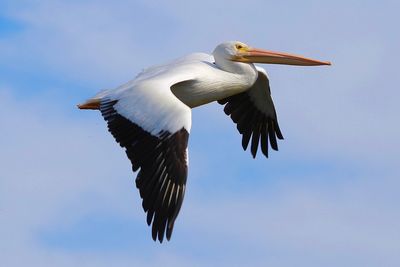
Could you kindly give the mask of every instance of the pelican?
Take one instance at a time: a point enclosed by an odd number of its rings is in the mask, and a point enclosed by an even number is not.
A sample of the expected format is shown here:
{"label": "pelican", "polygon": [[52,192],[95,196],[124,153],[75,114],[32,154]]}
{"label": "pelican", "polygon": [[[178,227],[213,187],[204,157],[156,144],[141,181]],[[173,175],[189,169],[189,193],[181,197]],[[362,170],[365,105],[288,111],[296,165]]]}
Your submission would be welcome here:
{"label": "pelican", "polygon": [[252,63],[281,64],[307,66],[330,65],[330,62],[320,61],[291,54],[253,48],[239,41],[229,41],[218,45],[212,54],[194,53],[164,65],[154,66],[144,70],[132,80],[114,89],[102,91],[77,107],[81,109],[99,110],[107,123],[108,129],[120,146],[124,148],[135,172],[139,170],[135,182],[142,199],[142,206],[147,215],[147,224],[152,226],[152,238],[162,243],[165,234],[167,240],[170,240],[175,222],[182,205],[188,173],[188,140],[191,127],[191,109],[215,101],[225,106],[224,111],[233,121],[242,137],[242,146],[245,151],[251,141],[251,154],[255,158],[259,146],[264,156],[268,157],[268,142],[273,150],[278,150],[277,139],[283,139],[270,91],[269,81],[266,71]]}

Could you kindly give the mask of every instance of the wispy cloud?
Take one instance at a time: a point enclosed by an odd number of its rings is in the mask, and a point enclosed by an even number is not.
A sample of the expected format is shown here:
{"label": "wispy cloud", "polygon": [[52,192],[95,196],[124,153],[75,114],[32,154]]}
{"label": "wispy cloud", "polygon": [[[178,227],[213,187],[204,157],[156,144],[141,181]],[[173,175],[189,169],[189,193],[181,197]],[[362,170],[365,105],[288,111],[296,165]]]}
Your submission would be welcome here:
{"label": "wispy cloud", "polygon": [[[11,32],[0,37],[0,120],[2,125],[0,161],[2,165],[0,184],[0,237],[1,264],[8,266],[133,266],[194,266],[198,265],[243,266],[396,266],[400,263],[398,227],[400,223],[398,204],[398,155],[400,129],[397,123],[399,93],[395,86],[399,81],[396,64],[398,56],[394,51],[400,42],[393,25],[397,3],[390,1],[378,5],[370,1],[323,3],[308,1],[288,7],[287,3],[266,4],[261,1],[249,1],[239,6],[230,3],[206,1],[198,2],[171,1],[167,4],[145,1],[111,3],[106,1],[21,1],[1,10],[8,21],[22,26],[17,30],[5,25]],[[161,245],[153,243],[146,225],[128,160],[109,134],[99,114],[75,110],[74,104],[99,89],[114,86],[132,78],[141,68],[194,51],[211,51],[215,44],[226,39],[240,39],[257,46],[296,52],[333,61],[332,68],[308,69],[268,66],[273,93],[285,138],[280,147],[281,151],[271,155],[270,159],[253,159],[240,149],[240,138],[234,126],[217,104],[194,110],[190,149],[191,166],[186,199],[171,243]]]}
{"label": "wispy cloud", "polygon": [[[155,266],[161,262],[185,266],[194,262],[209,264],[216,261],[222,266],[234,264],[261,266],[266,263],[289,267],[294,263],[288,255],[297,255],[302,262],[307,262],[316,252],[318,256],[309,266],[327,265],[331,262],[345,266],[360,264],[372,266],[383,258],[389,263],[398,261],[395,251],[399,246],[395,223],[400,220],[398,213],[393,213],[398,197],[394,189],[398,187],[398,182],[390,176],[381,176],[378,181],[374,175],[356,174],[348,182],[328,183],[319,182],[325,177],[316,177],[312,184],[306,182],[301,173],[289,175],[299,177],[300,181],[280,175],[282,180],[266,186],[251,177],[241,176],[248,183],[258,182],[258,187],[247,186],[242,193],[231,193],[227,190],[210,190],[208,185],[227,181],[229,177],[223,178],[223,171],[218,175],[213,166],[206,172],[192,171],[186,199],[173,241],[164,247],[153,244],[149,237],[149,229],[145,225],[138,195],[133,185],[129,165],[122,152],[108,135],[100,118],[88,113],[82,119],[72,120],[64,113],[53,106],[50,110],[40,102],[47,103],[49,99],[37,99],[22,103],[18,102],[6,91],[2,91],[3,102],[1,114],[10,113],[14,116],[1,118],[7,126],[5,134],[13,137],[12,142],[3,138],[1,145],[8,153],[1,154],[4,163],[0,207],[3,219],[2,236],[13,242],[1,243],[8,256],[2,260],[12,266],[17,266],[32,262],[45,262],[50,265],[70,266],[85,260],[84,266],[101,266],[117,262],[122,266],[135,263],[144,266]],[[201,159],[210,152],[195,146],[193,153],[195,158],[194,165],[202,165]],[[251,247],[252,261],[235,253]],[[204,246],[210,248],[195,256],[189,248],[197,250]],[[103,247],[107,242],[111,244],[120,243],[114,249]],[[22,252],[27,256],[22,259],[17,255]],[[217,140],[210,143],[212,147],[217,146]],[[267,251],[275,257],[265,257]],[[203,125],[198,131],[207,131]],[[242,162],[244,168],[251,162]],[[225,259],[231,253],[236,256]],[[230,164],[221,160],[222,165]],[[21,131],[15,132],[17,126]]]}

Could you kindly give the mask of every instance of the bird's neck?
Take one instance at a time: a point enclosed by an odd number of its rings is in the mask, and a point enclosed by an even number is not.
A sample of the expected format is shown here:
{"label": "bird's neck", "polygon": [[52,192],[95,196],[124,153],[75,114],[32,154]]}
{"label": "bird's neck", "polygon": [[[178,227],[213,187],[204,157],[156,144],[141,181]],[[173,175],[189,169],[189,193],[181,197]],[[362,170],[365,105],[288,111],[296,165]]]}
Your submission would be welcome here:
{"label": "bird's neck", "polygon": [[192,108],[218,100],[246,91],[253,85],[257,78],[258,73],[253,64],[220,60],[215,59],[215,66],[211,64],[212,67],[208,67],[205,72],[201,73],[201,77],[193,82],[190,81],[186,83],[179,83],[171,87],[172,92],[185,104]]}
{"label": "bird's neck", "polygon": [[250,63],[241,62],[235,61],[230,60],[220,56],[217,54],[216,56],[214,53],[214,57],[215,63],[220,69],[230,72],[238,74],[243,73],[243,74],[247,74],[253,71],[256,72],[256,70],[254,64]]}
{"label": "bird's neck", "polygon": [[225,71],[227,76],[233,76],[237,78],[244,87],[248,88],[252,85],[253,85],[257,78],[258,73],[253,63],[246,63],[233,61],[218,57],[219,56],[214,56],[216,66],[220,69],[224,71]]}

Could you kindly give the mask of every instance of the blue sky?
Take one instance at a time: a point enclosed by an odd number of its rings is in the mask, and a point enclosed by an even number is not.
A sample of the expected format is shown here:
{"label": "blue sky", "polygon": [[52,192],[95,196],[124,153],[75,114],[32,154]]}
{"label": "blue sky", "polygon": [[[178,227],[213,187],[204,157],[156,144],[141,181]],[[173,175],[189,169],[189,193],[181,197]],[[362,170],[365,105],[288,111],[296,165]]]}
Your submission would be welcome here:
{"label": "blue sky", "polygon": [[[163,3],[152,1],[15,1],[1,0],[0,5],[0,161],[2,165],[0,176],[0,262],[2,266],[238,266],[353,266],[400,266],[399,154],[400,146],[398,71],[400,36],[397,32],[399,1],[282,1],[278,3],[263,1],[234,2],[230,1],[170,1]],[[268,160],[260,157],[253,161],[249,152],[242,152],[240,137],[231,121],[216,103],[193,110],[193,125],[190,138],[190,168],[186,198],[171,241],[162,244],[154,243],[147,226],[128,160],[108,132],[99,113],[78,111],[75,105],[102,89],[115,87],[131,79],[143,68],[170,60],[194,51],[211,52],[217,44],[227,40],[240,40],[257,47],[300,54],[334,63],[331,67],[308,68],[264,65],[269,74],[274,99],[285,140],[279,143],[280,151],[271,154]]]}

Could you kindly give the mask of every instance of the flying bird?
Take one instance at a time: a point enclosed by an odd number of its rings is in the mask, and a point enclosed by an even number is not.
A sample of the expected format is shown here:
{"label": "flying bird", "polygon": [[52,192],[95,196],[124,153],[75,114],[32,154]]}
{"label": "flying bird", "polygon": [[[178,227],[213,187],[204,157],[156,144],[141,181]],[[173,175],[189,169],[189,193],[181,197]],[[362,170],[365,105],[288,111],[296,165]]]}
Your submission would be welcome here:
{"label": "flying bird", "polygon": [[152,238],[162,243],[164,236],[170,240],[175,222],[183,202],[188,171],[188,140],[191,127],[191,109],[215,101],[224,106],[224,111],[233,121],[242,137],[242,146],[245,151],[250,144],[251,155],[255,158],[259,147],[263,155],[268,158],[268,147],[278,151],[277,139],[283,139],[270,91],[269,79],[265,70],[252,63],[260,63],[308,66],[330,65],[330,62],[320,61],[291,54],[253,48],[239,41],[229,41],[218,45],[212,54],[194,53],[169,63],[148,68],[143,71],[134,79],[114,89],[103,91],[77,107],[81,109],[90,109],[99,110],[107,123],[109,130],[121,147],[125,148],[127,156],[131,162],[133,172],[139,171],[135,181],[140,193],[143,208],[147,215],[147,224],[152,226]]}

